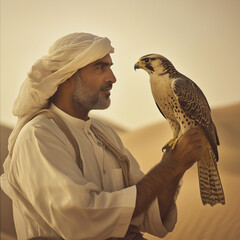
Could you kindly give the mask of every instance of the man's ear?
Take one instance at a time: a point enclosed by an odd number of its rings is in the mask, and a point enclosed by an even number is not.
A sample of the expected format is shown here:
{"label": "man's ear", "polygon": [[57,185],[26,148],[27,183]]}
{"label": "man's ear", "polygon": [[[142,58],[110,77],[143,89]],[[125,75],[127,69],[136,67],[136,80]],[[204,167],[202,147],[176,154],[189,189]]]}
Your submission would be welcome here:
{"label": "man's ear", "polygon": [[70,78],[63,82],[64,83],[59,84],[58,88],[54,95],[51,98],[52,102],[56,105],[59,106],[63,99],[71,98],[72,94],[74,90],[74,78],[72,75]]}
{"label": "man's ear", "polygon": [[59,85],[62,85],[63,88],[70,88],[74,86],[74,78],[72,75],[70,78],[65,81],[61,84]]}

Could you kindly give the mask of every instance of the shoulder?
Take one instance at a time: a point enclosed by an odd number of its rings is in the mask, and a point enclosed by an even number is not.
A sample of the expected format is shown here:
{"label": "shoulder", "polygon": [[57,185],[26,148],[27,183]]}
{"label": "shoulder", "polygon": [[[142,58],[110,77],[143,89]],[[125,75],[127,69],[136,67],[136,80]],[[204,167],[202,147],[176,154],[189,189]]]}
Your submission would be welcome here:
{"label": "shoulder", "polygon": [[54,121],[42,115],[36,117],[27,123],[25,125],[21,130],[17,138],[17,141],[24,141],[28,139],[33,139],[31,138],[37,139],[43,137],[47,138],[46,137],[46,136],[50,138],[52,137],[55,138],[59,138],[61,139],[63,135],[60,130],[54,122]]}

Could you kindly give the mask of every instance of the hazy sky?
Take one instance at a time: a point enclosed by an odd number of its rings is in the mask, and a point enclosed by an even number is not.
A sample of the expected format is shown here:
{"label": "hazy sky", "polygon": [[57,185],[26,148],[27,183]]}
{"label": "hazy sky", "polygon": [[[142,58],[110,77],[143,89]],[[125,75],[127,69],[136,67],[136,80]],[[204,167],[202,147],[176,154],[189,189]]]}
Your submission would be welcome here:
{"label": "hazy sky", "polygon": [[196,82],[205,94],[211,107],[215,107],[240,102],[240,79],[239,75],[240,55],[240,0],[147,0],[22,0],[1,0],[1,123],[13,126],[17,119],[12,116],[12,106],[20,87],[32,65],[37,59],[46,54],[50,45],[56,40],[64,35],[74,32],[89,32],[101,36],[106,36],[111,39],[115,52],[112,56],[114,63],[113,70],[117,78],[117,82],[113,88],[111,97],[112,103],[109,109],[102,111],[95,111],[93,115],[108,119],[128,129],[134,129],[163,120],[155,105],[150,89],[149,78],[146,72],[140,70],[135,72],[133,68],[136,61],[143,55],[151,53],[159,53],[170,59],[178,70]]}

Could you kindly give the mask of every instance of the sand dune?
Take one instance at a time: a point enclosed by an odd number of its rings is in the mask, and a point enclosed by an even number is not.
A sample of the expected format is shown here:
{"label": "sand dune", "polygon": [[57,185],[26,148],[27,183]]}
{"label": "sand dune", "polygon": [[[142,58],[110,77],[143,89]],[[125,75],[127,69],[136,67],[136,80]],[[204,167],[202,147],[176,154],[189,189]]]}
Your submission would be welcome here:
{"label": "sand dune", "polygon": [[[240,193],[239,189],[240,179],[240,103],[234,105],[212,110],[213,118],[217,127],[221,144],[219,148],[220,159],[218,165],[226,198],[226,205],[211,207],[202,205],[200,197],[196,165],[186,173],[183,180],[183,185],[177,202],[179,215],[177,224],[174,232],[168,235],[165,239],[170,240],[236,240],[240,239],[240,212],[238,204],[240,201]],[[170,129],[166,121],[163,121],[132,132],[127,132],[114,126],[122,138],[125,144],[137,159],[142,167],[143,171],[147,172],[152,167],[161,159],[162,153],[161,148],[172,136]],[[15,233],[14,233],[9,200],[1,193],[1,224],[2,240],[14,239]],[[1,162],[5,158],[6,152],[6,142],[10,129],[5,128],[1,128]],[[160,239],[145,233],[145,237],[151,240]]]}

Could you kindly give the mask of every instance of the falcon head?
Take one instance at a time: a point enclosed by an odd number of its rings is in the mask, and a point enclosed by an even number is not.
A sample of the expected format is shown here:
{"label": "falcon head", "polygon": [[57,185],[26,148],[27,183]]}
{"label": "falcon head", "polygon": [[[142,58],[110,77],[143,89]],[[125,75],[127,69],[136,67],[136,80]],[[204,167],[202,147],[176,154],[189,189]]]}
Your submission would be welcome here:
{"label": "falcon head", "polygon": [[155,54],[149,54],[140,58],[136,64],[134,66],[134,70],[139,69],[141,68],[147,72],[151,75],[155,74],[160,75],[164,75],[164,74],[176,72],[176,71],[173,65],[168,59],[161,55]]}

